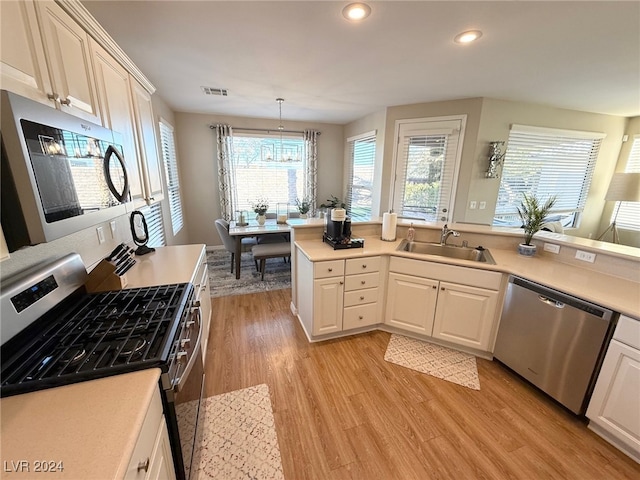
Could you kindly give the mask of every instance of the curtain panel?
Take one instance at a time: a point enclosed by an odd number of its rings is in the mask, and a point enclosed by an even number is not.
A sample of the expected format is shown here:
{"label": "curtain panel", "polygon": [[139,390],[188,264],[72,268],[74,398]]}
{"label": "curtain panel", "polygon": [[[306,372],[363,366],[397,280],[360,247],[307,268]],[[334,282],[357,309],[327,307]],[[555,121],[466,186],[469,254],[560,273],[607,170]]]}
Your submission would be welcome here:
{"label": "curtain panel", "polygon": [[317,140],[319,132],[312,130],[305,130],[303,133],[304,142],[305,170],[305,197],[311,201],[310,215],[315,217],[316,205],[317,181]]}
{"label": "curtain panel", "polygon": [[217,124],[215,127],[217,143],[217,161],[219,188],[220,204],[222,218],[229,222],[233,219],[233,213],[237,200],[235,197],[235,177],[233,157],[233,133],[231,125]]}

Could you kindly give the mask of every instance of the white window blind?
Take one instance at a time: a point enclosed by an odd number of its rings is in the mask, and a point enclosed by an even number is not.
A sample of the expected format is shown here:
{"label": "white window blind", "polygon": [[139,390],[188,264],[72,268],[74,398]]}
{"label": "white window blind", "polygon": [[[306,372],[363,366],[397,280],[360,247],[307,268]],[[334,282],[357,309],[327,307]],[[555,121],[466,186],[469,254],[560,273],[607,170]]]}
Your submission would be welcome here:
{"label": "white window blind", "polygon": [[[618,204],[620,204],[616,222],[617,227],[630,230],[640,230],[640,202],[616,202],[612,215],[611,222],[613,222],[616,210],[618,210]],[[625,170],[625,173],[635,173],[640,172],[640,136],[635,136]]]}
{"label": "white window blind", "polygon": [[606,135],[599,133],[573,131],[513,125],[509,136],[493,225],[505,225],[520,226],[520,220],[517,214],[517,207],[523,199],[523,194],[534,195],[544,201],[551,196],[556,196],[557,200],[548,219],[562,222],[565,227],[578,227],[579,213],[583,211],[602,139]]}
{"label": "white window blind", "polygon": [[296,136],[286,135],[281,139],[279,135],[267,136],[250,135],[234,131],[233,140],[233,188],[236,192],[237,202],[236,209],[252,211],[251,204],[259,199],[267,199],[269,206],[268,213],[276,213],[277,203],[289,205],[290,210],[295,209],[296,199],[302,200],[306,197],[305,184],[305,167],[304,142],[302,135]]}
{"label": "white window blind", "polygon": [[372,200],[374,173],[376,152],[376,132],[373,131],[347,140],[349,147],[350,165],[348,181],[347,206],[347,210],[352,219],[359,220],[366,220],[371,218],[372,208]]}
{"label": "white window blind", "polygon": [[159,123],[162,152],[167,184],[168,198],[173,235],[176,235],[184,226],[180,186],[173,130],[170,125],[161,120]]}
{"label": "white window blind", "polygon": [[155,204],[141,208],[140,211],[145,217],[149,234],[149,239],[146,246],[153,247],[158,247],[166,245],[162,215],[162,211],[160,202]]}
{"label": "white window blind", "polygon": [[399,129],[393,207],[399,216],[434,221],[451,221],[451,207],[453,192],[459,161],[461,146],[463,119],[445,121],[429,121],[400,124]]}

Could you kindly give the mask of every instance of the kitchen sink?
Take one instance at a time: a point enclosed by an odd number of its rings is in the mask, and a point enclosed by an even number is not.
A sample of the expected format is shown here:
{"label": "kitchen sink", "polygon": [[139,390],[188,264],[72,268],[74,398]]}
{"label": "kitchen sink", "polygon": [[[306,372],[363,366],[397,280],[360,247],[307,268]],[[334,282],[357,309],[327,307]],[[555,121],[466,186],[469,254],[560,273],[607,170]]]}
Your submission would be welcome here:
{"label": "kitchen sink", "polygon": [[495,262],[489,251],[481,247],[474,248],[461,246],[449,245],[443,245],[438,243],[434,243],[414,241],[409,241],[405,239],[397,246],[397,251],[402,251],[419,254],[432,255],[478,262],[486,263],[495,265]]}

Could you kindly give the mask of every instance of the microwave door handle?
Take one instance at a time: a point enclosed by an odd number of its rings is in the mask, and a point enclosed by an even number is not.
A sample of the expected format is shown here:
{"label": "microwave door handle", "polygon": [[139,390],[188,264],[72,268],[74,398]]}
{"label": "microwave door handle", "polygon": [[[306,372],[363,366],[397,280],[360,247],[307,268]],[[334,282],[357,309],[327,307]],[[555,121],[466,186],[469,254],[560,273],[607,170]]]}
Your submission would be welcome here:
{"label": "microwave door handle", "polygon": [[[127,199],[129,191],[129,181],[126,166],[123,158],[119,151],[112,145],[109,145],[105,153],[103,164],[105,178],[109,189],[114,196],[120,203],[124,203]],[[110,165],[110,159],[114,153],[122,168],[124,176],[124,184],[122,192],[118,192],[112,181],[109,165]]]}

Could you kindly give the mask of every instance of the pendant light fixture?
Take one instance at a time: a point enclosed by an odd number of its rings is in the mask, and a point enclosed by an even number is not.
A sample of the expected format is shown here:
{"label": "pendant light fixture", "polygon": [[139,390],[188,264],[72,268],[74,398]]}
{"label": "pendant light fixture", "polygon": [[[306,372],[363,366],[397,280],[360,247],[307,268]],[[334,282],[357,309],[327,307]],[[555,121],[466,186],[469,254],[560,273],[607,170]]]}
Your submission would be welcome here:
{"label": "pendant light fixture", "polygon": [[280,134],[280,150],[281,161],[285,160],[284,159],[283,143],[283,139],[282,135],[283,133],[284,127],[282,123],[282,104],[285,100],[282,98],[276,98],[276,102],[278,103],[279,107],[279,124],[277,128],[279,130]]}

